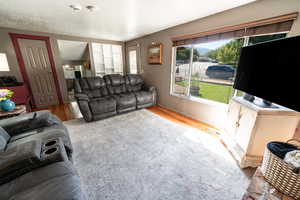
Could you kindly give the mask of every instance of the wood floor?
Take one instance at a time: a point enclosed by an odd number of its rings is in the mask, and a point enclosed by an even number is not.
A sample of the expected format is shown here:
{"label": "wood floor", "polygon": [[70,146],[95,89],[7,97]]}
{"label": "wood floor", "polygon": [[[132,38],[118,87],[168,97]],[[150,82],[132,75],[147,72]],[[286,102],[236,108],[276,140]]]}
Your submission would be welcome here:
{"label": "wood floor", "polygon": [[78,105],[74,102],[68,104],[64,104],[52,106],[41,108],[37,108],[32,110],[34,111],[47,110],[49,110],[55,115],[59,117],[62,121],[66,121],[82,117],[82,116],[79,110]]}
{"label": "wood floor", "polygon": [[[155,107],[146,108],[150,111],[154,113],[159,115],[164,118],[179,124],[193,127],[202,130],[215,133],[218,130],[214,127],[204,123],[185,116],[183,115],[162,107],[158,106],[153,106]],[[71,102],[73,103],[60,105],[37,109],[33,109],[33,111],[44,110],[49,110],[54,114],[58,116],[62,121],[66,121],[82,117],[80,111],[76,102]]]}

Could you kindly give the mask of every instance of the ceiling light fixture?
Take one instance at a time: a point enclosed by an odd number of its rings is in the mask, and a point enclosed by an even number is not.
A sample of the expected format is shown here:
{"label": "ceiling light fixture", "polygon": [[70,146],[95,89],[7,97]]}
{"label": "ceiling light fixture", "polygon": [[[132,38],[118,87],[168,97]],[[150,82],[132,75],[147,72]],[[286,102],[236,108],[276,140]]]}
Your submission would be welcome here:
{"label": "ceiling light fixture", "polygon": [[75,11],[80,11],[82,8],[83,7],[79,4],[75,4],[68,6],[73,9]]}
{"label": "ceiling light fixture", "polygon": [[90,12],[98,10],[98,7],[97,6],[89,5],[85,7],[90,11]]}

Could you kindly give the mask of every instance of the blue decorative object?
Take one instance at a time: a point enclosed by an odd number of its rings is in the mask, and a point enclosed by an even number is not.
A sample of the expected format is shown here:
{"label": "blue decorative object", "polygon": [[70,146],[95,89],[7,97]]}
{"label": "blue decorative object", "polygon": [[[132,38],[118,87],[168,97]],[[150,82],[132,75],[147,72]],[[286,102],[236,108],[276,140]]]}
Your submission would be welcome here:
{"label": "blue decorative object", "polygon": [[4,100],[0,101],[0,106],[3,111],[9,112],[14,110],[15,108],[15,103],[9,99]]}

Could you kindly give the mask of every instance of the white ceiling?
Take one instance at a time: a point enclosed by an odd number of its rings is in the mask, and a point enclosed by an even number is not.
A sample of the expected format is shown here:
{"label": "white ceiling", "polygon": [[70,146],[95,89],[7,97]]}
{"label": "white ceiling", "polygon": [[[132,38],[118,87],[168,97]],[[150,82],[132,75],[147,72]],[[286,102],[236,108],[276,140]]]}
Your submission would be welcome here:
{"label": "white ceiling", "polygon": [[87,48],[87,42],[70,41],[62,40],[58,40],[58,44],[61,58],[65,61],[79,61],[83,59],[83,56]]}
{"label": "white ceiling", "polygon": [[[256,0],[0,0],[0,26],[20,29],[69,35],[114,40],[125,41],[161,30],[193,20],[246,4]],[[74,11],[68,6],[77,3],[81,4],[83,8],[81,11]],[[91,12],[84,8],[87,5],[95,5],[99,8],[97,11]]]}

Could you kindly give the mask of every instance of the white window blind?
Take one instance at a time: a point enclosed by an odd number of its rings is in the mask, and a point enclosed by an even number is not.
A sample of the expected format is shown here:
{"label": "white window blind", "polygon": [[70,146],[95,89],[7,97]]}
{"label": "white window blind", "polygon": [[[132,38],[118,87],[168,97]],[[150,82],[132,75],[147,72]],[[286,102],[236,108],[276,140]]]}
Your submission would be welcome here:
{"label": "white window blind", "polygon": [[123,67],[122,50],[122,46],[120,45],[103,44],[99,43],[92,43],[92,49],[93,55],[96,74],[98,76],[102,76],[106,74],[114,74],[118,73],[119,74],[123,74]]}

